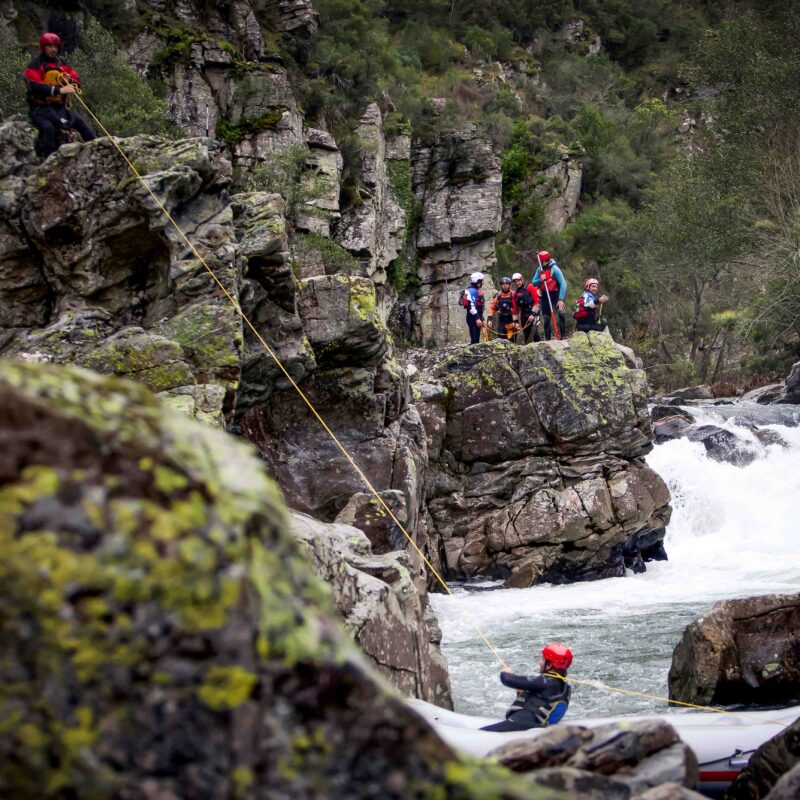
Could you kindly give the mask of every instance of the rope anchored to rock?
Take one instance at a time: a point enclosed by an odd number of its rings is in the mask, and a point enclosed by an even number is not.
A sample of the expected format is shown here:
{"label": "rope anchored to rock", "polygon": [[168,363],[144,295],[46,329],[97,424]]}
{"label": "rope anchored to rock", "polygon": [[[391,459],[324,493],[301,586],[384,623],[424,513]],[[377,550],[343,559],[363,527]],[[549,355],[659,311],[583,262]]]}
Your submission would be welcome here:
{"label": "rope anchored to rock", "polygon": [[[352,467],[392,521],[403,534],[413,549],[420,557],[438,583],[448,595],[453,595],[453,591],[423,552],[340,440],[290,374],[241,307],[166,208],[156,195],[114,138],[82,98],[80,87],[64,76],[64,85],[70,84],[74,90],[71,94],[75,97],[119,153],[155,203],[208,273],[243,322],[250,330],[348,462]],[[589,686],[610,692],[628,695],[711,712],[736,716],[736,712],[669,699],[607,685],[599,681],[581,680],[552,673],[546,673],[572,684]],[[474,619],[465,614],[468,621],[502,667],[508,669],[507,663]],[[769,721],[785,728],[787,723],[776,720]]]}

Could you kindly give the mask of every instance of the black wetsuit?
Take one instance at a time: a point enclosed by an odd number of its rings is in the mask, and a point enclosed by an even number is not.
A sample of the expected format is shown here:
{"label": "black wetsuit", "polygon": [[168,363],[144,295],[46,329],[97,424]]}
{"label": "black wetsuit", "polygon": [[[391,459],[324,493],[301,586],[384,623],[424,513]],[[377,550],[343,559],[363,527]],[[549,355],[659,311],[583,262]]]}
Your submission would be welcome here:
{"label": "black wetsuit", "polygon": [[568,704],[570,699],[570,686],[559,678],[542,675],[529,677],[501,671],[500,680],[507,687],[519,690],[517,698],[507,712],[505,720],[482,728],[482,730],[497,731],[518,731],[547,726],[547,716],[555,702],[562,700]]}

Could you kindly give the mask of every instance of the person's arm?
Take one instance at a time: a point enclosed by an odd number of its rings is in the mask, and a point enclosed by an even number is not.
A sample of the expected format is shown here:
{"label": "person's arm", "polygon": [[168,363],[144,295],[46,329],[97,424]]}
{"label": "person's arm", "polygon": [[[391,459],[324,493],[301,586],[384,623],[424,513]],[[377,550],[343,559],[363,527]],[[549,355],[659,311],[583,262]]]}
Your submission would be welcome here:
{"label": "person's arm", "polygon": [[41,76],[38,70],[31,64],[23,71],[22,76],[28,86],[30,94],[43,99],[48,97],[52,97],[59,93],[59,87],[46,84],[41,81]]}
{"label": "person's arm", "polygon": [[547,683],[544,677],[540,675],[536,676],[528,676],[518,675],[512,672],[502,671],[500,675],[501,682],[506,686],[510,688],[519,690],[536,691],[544,689]]}
{"label": "person's arm", "polygon": [[62,64],[62,69],[69,77],[76,84],[80,85],[81,81],[77,72],[67,64]]}
{"label": "person's arm", "polygon": [[552,269],[552,276],[556,279],[559,289],[558,301],[563,302],[565,298],[567,290],[567,283],[560,269],[557,265],[554,265]]}
{"label": "person's arm", "polygon": [[534,287],[539,287],[540,283],[541,266],[538,266],[534,276],[531,282]]}
{"label": "person's arm", "polygon": [[528,285],[528,290],[531,296],[533,301],[533,305],[535,306],[539,305],[540,301],[539,290],[531,284]]}

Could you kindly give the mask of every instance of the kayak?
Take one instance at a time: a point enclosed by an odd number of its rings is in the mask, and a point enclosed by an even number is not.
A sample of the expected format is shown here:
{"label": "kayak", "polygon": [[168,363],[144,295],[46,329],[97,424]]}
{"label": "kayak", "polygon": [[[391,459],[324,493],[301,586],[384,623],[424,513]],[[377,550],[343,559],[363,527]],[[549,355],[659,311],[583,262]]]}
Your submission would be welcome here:
{"label": "kayak", "polygon": [[[800,717],[800,705],[784,709],[765,711],[741,711],[723,714],[700,711],[675,712],[658,715],[626,716],[566,719],[562,724],[592,728],[610,723],[626,721],[663,720],[672,725],[680,737],[696,754],[700,768],[700,792],[713,795],[724,791],[747,764],[754,751]],[[495,732],[479,730],[484,726],[494,723],[498,719],[459,714],[416,699],[407,700],[412,709],[432,726],[443,740],[456,750],[471,756],[484,757],[494,749],[509,741],[537,737],[548,729],[542,728],[519,732]]]}

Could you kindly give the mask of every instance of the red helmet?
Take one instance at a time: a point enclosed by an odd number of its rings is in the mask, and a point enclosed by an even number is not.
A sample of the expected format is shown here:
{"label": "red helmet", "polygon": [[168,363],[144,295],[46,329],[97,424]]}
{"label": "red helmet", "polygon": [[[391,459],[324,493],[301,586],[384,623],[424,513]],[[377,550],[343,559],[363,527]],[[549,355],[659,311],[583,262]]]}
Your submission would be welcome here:
{"label": "red helmet", "polygon": [[46,45],[57,45],[60,49],[61,43],[61,39],[56,33],[46,32],[40,36],[39,43],[41,52],[44,53]]}
{"label": "red helmet", "polygon": [[584,285],[585,289],[589,289],[589,286],[593,284],[597,284],[599,287],[599,281],[597,278],[589,277],[591,278],[587,278],[584,282]]}
{"label": "red helmet", "polygon": [[551,258],[550,252],[546,251],[541,251],[536,254],[538,259],[543,265],[549,262]]}
{"label": "red helmet", "polygon": [[562,670],[568,669],[573,660],[573,655],[571,651],[567,646],[557,643],[551,643],[543,648],[542,653],[544,657],[555,669]]}

